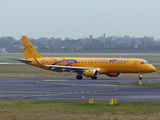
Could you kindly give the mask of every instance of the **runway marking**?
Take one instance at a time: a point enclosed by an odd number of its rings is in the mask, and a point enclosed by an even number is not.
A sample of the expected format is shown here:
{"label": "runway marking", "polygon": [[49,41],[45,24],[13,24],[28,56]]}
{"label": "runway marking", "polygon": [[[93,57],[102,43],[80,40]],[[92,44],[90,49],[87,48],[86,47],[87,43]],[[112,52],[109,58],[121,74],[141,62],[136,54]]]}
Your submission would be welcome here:
{"label": "runway marking", "polygon": [[35,97],[37,95],[32,95],[30,96]]}
{"label": "runway marking", "polygon": [[[23,96],[24,98],[35,97],[48,96],[52,96],[53,94],[53,96],[57,95],[72,94],[97,94],[95,93],[100,94],[108,94],[103,92],[114,91],[118,90],[116,89],[111,89],[109,90],[101,90],[87,91],[73,92],[34,92],[28,91],[30,92],[24,91],[0,91],[0,93],[13,93],[14,95],[14,93],[29,94],[36,94],[34,95]],[[127,93],[116,93],[119,94],[129,94]],[[132,94],[138,94],[136,93],[129,93]],[[114,93],[109,93],[112,94]],[[150,94],[152,93],[147,93]],[[36,95],[37,94],[39,95]]]}
{"label": "runway marking", "polygon": [[106,90],[99,90],[103,92]]}
{"label": "runway marking", "polygon": [[93,91],[86,91],[86,93],[91,93]]}
{"label": "runway marking", "polygon": [[[40,95],[36,95],[22,96],[27,99],[27,98],[34,97],[50,96],[54,95],[53,96],[59,95],[70,94],[85,94],[83,93],[90,94],[100,94],[113,95],[113,93],[107,91],[115,91],[118,89],[113,89],[109,90],[102,90],[92,91],[78,92],[65,92],[67,93],[63,92],[55,94],[43,94],[41,93]],[[149,95],[160,94],[159,92],[153,93],[147,92],[149,93],[141,92],[137,93],[137,92],[128,93],[124,92],[118,92],[114,94],[120,95],[125,94],[125,95],[129,94],[132,95],[130,94],[135,95],[141,95],[141,94],[145,95]]]}
{"label": "runway marking", "polygon": [[0,93],[25,93],[25,94],[29,93],[34,94],[32,93],[37,94],[44,94],[48,95],[53,94],[57,95],[58,94],[72,94],[85,93],[98,92],[112,91],[117,91],[117,89],[112,89],[114,90],[101,90],[87,91],[73,92],[37,92],[27,91],[29,92],[25,91],[0,91]]}
{"label": "runway marking", "polygon": [[0,93],[33,93],[37,94],[35,93],[39,94],[39,93],[43,94],[44,93],[44,94],[51,93],[56,93],[58,92],[33,92],[21,91],[0,91]]}
{"label": "runway marking", "polygon": [[72,92],[76,94],[80,92]]}
{"label": "runway marking", "polygon": [[82,93],[86,93],[84,92],[79,92]]}
{"label": "runway marking", "polygon": [[43,95],[37,95],[40,96],[45,96]]}
{"label": "runway marking", "polygon": [[41,80],[44,81],[67,81],[69,80],[61,79],[59,80]]}

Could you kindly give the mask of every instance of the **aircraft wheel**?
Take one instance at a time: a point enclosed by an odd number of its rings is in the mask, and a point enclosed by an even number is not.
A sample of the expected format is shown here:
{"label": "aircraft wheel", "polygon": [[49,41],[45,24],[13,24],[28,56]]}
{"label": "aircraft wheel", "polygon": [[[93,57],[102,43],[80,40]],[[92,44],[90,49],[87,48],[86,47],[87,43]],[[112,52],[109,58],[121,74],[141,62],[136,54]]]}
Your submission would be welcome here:
{"label": "aircraft wheel", "polygon": [[142,80],[142,77],[137,78],[140,80]]}
{"label": "aircraft wheel", "polygon": [[91,77],[91,79],[97,79],[97,77]]}
{"label": "aircraft wheel", "polygon": [[81,80],[83,77],[82,75],[77,75],[76,78],[77,80]]}

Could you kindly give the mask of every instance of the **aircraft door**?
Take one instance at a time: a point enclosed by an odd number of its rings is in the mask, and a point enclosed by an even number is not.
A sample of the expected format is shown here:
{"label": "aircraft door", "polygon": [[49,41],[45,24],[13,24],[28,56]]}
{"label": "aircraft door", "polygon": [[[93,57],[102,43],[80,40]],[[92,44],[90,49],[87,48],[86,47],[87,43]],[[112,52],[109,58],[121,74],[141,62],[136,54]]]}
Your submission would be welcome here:
{"label": "aircraft door", "polygon": [[44,64],[47,62],[44,60],[41,61],[43,65]]}
{"label": "aircraft door", "polygon": [[136,69],[137,67],[137,61],[133,61],[133,68]]}
{"label": "aircraft door", "polygon": [[90,65],[92,66],[93,65],[93,61],[90,61]]}

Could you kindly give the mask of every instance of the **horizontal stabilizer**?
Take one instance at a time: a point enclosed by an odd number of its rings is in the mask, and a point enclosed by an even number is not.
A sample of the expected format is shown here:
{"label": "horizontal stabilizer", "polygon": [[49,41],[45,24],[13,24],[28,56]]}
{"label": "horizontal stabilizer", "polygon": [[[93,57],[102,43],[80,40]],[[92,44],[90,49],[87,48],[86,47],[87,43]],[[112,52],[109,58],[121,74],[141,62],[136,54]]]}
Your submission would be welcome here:
{"label": "horizontal stabilizer", "polygon": [[20,59],[11,58],[7,58],[10,59],[15,60],[25,63],[30,63],[34,61],[30,60]]}
{"label": "horizontal stabilizer", "polygon": [[5,65],[9,64],[20,65],[25,63],[17,62],[0,62],[1,65]]}

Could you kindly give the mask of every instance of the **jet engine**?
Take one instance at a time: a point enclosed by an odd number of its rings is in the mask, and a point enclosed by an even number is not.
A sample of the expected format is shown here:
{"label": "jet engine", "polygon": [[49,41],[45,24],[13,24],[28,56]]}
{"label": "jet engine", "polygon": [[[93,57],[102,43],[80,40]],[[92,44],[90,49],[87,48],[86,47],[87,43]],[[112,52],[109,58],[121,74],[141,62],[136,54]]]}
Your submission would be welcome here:
{"label": "jet engine", "polygon": [[87,77],[97,77],[99,74],[97,70],[93,69],[89,69],[85,70],[83,74]]}
{"label": "jet engine", "polygon": [[120,73],[107,73],[106,75],[109,77],[118,77],[122,74]]}

